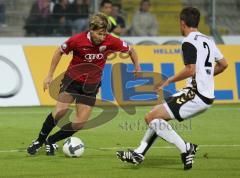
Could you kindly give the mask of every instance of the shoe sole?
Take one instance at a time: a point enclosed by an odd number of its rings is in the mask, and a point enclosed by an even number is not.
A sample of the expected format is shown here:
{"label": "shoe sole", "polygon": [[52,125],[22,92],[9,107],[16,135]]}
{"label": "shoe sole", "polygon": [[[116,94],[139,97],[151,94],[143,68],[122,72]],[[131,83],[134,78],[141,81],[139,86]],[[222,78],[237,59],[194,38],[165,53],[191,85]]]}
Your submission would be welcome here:
{"label": "shoe sole", "polygon": [[126,160],[122,158],[120,154],[116,153],[117,158],[123,162],[128,162]]}
{"label": "shoe sole", "polygon": [[195,144],[193,144],[195,148],[195,152],[194,154],[195,156],[198,150],[199,150],[199,146]]}
{"label": "shoe sole", "polygon": [[135,162],[137,163],[135,163],[126,161],[124,158],[122,158],[120,154],[116,153],[117,158],[123,162],[126,163],[130,163],[136,166],[140,164],[140,163]]}

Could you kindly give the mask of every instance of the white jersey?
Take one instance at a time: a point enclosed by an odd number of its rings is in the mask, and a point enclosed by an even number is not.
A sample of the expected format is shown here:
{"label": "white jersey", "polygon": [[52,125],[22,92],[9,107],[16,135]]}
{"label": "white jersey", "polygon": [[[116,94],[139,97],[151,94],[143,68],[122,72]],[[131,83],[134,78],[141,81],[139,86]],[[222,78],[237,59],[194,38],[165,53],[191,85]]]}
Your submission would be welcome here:
{"label": "white jersey", "polygon": [[[182,46],[183,57],[185,65],[188,64],[196,64],[196,73],[195,77],[191,77],[187,79],[187,87],[191,87],[196,84],[196,87],[199,93],[208,98],[214,98],[214,62],[223,59],[223,55],[217,47],[214,41],[209,37],[199,32],[191,32],[188,36],[183,39]],[[194,82],[194,78],[195,80],[197,82]]]}

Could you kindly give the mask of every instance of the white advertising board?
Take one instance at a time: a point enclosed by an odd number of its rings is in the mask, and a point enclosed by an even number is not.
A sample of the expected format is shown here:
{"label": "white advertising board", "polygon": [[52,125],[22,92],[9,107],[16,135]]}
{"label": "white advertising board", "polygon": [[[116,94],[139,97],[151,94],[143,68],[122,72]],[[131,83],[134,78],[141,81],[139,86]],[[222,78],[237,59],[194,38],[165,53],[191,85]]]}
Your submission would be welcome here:
{"label": "white advertising board", "polygon": [[0,45],[0,106],[35,106],[40,104],[34,84],[31,75],[28,65],[26,61],[24,52],[22,46],[18,45]]}

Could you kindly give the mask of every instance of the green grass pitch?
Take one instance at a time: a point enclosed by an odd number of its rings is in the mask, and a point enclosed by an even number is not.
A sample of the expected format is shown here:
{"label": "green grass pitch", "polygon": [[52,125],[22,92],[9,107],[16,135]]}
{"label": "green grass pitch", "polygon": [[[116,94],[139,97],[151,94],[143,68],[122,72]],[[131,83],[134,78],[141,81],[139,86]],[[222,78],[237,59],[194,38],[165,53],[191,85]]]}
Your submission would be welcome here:
{"label": "green grass pitch", "polygon": [[[180,159],[179,151],[174,147],[159,138],[147,154],[144,162],[140,165],[136,166],[121,162],[116,158],[115,151],[122,149],[137,147],[143,135],[146,127],[142,118],[151,107],[137,107],[137,113],[131,116],[121,109],[116,118],[105,124],[93,129],[81,131],[74,135],[83,140],[86,146],[85,152],[81,158],[66,158],[62,152],[62,142],[58,143],[60,148],[54,157],[46,157],[43,147],[36,156],[27,156],[25,149],[37,135],[44,119],[51,110],[51,107],[2,108],[0,110],[0,178],[7,177],[17,177],[15,178],[27,177],[31,178],[40,177],[73,178],[71,177],[88,178],[149,178],[172,177],[176,178],[180,177],[184,178],[189,177],[202,177],[206,178],[221,177],[225,178],[234,177],[240,177],[240,105],[215,105],[205,113],[197,116],[190,121],[186,121],[181,123],[175,122],[171,122],[178,133],[186,140],[200,145],[192,170],[188,171],[183,171],[183,166]],[[100,111],[97,107],[93,112],[94,116]]]}

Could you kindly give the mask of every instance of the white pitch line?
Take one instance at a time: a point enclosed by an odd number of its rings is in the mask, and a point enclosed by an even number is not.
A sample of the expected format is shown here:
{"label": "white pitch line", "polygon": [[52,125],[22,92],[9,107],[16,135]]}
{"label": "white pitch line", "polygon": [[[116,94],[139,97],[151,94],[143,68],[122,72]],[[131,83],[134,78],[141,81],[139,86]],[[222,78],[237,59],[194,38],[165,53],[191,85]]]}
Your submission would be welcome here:
{"label": "white pitch line", "polygon": [[[197,145],[200,147],[207,147],[205,148],[212,147],[240,147],[240,145]],[[109,148],[100,148],[98,149],[107,150],[111,150],[124,149],[128,148],[132,149],[137,147],[111,147]],[[154,146],[150,148],[155,149],[172,149],[177,147],[170,146],[166,146],[154,147]]]}
{"label": "white pitch line", "polygon": [[14,149],[16,150],[0,150],[0,153],[7,153],[18,152],[27,151],[25,150],[20,150]]}
{"label": "white pitch line", "polygon": [[[226,147],[224,148],[240,147],[240,145],[236,144],[232,145],[199,145],[199,147],[212,148],[212,147],[217,148],[221,148]],[[89,147],[89,149],[107,150],[112,150],[125,149],[129,148],[132,149],[136,147],[109,147],[95,148]],[[0,153],[11,153],[20,152],[24,152],[27,150],[18,149],[15,149],[11,150],[0,150]],[[175,147],[171,146],[161,146],[157,147],[150,147],[153,149],[175,149]]]}

